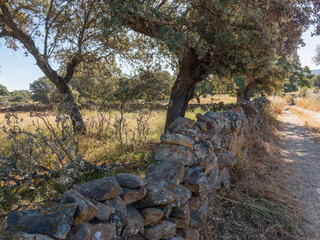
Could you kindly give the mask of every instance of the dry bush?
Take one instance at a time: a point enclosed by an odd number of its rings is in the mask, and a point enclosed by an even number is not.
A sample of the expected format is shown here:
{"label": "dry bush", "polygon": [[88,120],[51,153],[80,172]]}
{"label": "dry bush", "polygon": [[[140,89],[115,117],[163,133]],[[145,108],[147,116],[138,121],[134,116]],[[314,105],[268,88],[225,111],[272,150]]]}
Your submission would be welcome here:
{"label": "dry bush", "polygon": [[299,98],[295,99],[295,104],[300,107],[306,109],[314,111],[320,111],[320,99],[318,95],[318,97],[314,96],[309,96],[311,97],[303,98]]}

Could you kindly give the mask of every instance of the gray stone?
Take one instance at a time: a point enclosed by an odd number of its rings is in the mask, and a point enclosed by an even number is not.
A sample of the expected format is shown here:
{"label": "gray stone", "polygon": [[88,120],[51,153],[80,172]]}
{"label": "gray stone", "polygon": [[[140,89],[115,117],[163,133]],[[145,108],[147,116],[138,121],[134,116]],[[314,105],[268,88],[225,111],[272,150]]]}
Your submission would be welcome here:
{"label": "gray stone", "polygon": [[115,224],[111,223],[109,224],[101,223],[94,225],[88,224],[90,229],[90,236],[89,240],[112,240],[117,239],[116,235],[115,234],[116,228]]}
{"label": "gray stone", "polygon": [[16,233],[12,236],[8,236],[8,238],[4,238],[4,239],[19,240],[54,240],[54,239],[48,236],[40,234],[31,234],[19,232]]}
{"label": "gray stone", "polygon": [[98,209],[98,213],[96,214],[96,218],[101,221],[107,221],[109,219],[111,212],[111,208],[105,204],[104,204],[100,202],[95,201],[93,202]]}
{"label": "gray stone", "polygon": [[81,239],[82,240],[89,240],[90,238],[91,233],[90,230],[90,224],[88,223],[80,223],[82,224],[72,227],[70,232],[68,234],[67,239],[70,240],[77,240]]}
{"label": "gray stone", "polygon": [[202,219],[199,214],[195,211],[191,209],[190,210],[190,225],[193,229],[194,228],[199,231],[203,229],[204,225],[204,223]]}
{"label": "gray stone", "polygon": [[217,155],[217,156],[220,169],[222,169],[228,167],[233,167],[237,160],[236,158],[231,152],[227,151],[221,151],[215,154]]}
{"label": "gray stone", "polygon": [[196,229],[192,228],[189,229],[190,233],[190,240],[199,240],[200,238],[200,234]]}
{"label": "gray stone", "polygon": [[191,196],[191,192],[185,187],[182,185],[178,185],[173,191],[177,199],[177,202],[172,205],[174,207],[179,207],[187,203]]}
{"label": "gray stone", "polygon": [[179,131],[179,130],[187,128],[192,128],[194,126],[195,122],[195,121],[192,120],[187,118],[182,117],[178,117],[168,126],[167,130],[173,132]]}
{"label": "gray stone", "polygon": [[122,233],[127,236],[132,236],[137,234],[140,232],[144,233],[144,219],[143,217],[137,209],[131,206],[128,206],[127,209],[127,222]]}
{"label": "gray stone", "polygon": [[115,177],[120,186],[123,187],[133,189],[142,187],[143,185],[144,184],[142,179],[138,176],[131,174],[124,173],[120,173],[115,176],[117,177]]}
{"label": "gray stone", "polygon": [[183,160],[184,165],[185,165],[189,166],[194,164],[196,160],[195,156],[193,154],[187,147],[163,143],[161,143],[157,149],[155,155],[155,159],[159,161],[166,161],[179,160]]}
{"label": "gray stone", "polygon": [[180,145],[181,146],[185,146],[189,148],[192,148],[194,143],[194,141],[193,139],[181,134],[169,133],[165,133],[161,135],[160,140],[165,143],[172,144]]}
{"label": "gray stone", "polygon": [[194,153],[197,159],[197,165],[203,170],[205,175],[206,175],[218,164],[218,160],[214,152],[214,149],[212,145],[209,141],[205,141],[201,143],[196,143],[194,146]]}
{"label": "gray stone", "polygon": [[9,213],[6,221],[7,225],[5,231],[13,232],[17,231],[33,234],[41,233],[59,239],[65,239],[67,235],[70,230],[76,208],[76,203],[71,203],[69,204],[59,205],[47,208],[43,208],[32,210],[21,211],[13,212]]}
{"label": "gray stone", "polygon": [[151,240],[170,239],[168,238],[174,237],[174,236],[176,232],[176,225],[168,221],[162,221],[154,226],[147,228],[145,228],[145,230],[143,234],[142,234],[146,239]]}
{"label": "gray stone", "polygon": [[135,189],[123,188],[122,200],[124,201],[126,205],[131,204],[144,198],[146,194],[146,189],[143,187],[138,188],[140,189]]}
{"label": "gray stone", "polygon": [[175,218],[179,218],[185,220],[190,221],[190,208],[189,203],[187,203],[182,206],[173,208],[171,215],[171,216]]}
{"label": "gray stone", "polygon": [[141,213],[144,217],[144,225],[153,225],[159,222],[163,218],[164,214],[164,213],[161,209],[155,208],[146,208],[142,210]]}
{"label": "gray stone", "polygon": [[159,162],[153,164],[148,167],[146,176],[145,180],[146,184],[156,184],[160,186],[164,187],[170,190],[174,189],[177,185],[179,185],[182,180],[184,176],[184,165],[182,161],[183,160],[174,160],[170,161],[157,161]]}
{"label": "gray stone", "polygon": [[193,171],[189,178],[185,179],[183,183],[184,186],[195,195],[202,197],[206,196],[207,195],[210,188],[209,189],[207,178],[199,167],[193,167],[192,169]]}
{"label": "gray stone", "polygon": [[132,236],[129,236],[122,239],[124,240],[144,240],[146,239],[139,234],[136,235]]}
{"label": "gray stone", "polygon": [[127,210],[126,206],[124,202],[120,197],[116,197],[116,198],[105,201],[105,204],[109,206],[111,210],[111,213],[108,222],[115,223],[116,231],[119,236],[124,226],[127,222]]}
{"label": "gray stone", "polygon": [[181,218],[174,218],[170,217],[169,220],[170,222],[174,223],[177,229],[188,229],[190,224],[190,219],[186,220]]}
{"label": "gray stone", "polygon": [[63,197],[61,201],[62,204],[72,203],[76,203],[77,205],[72,225],[76,226],[77,225],[81,224],[82,222],[87,221],[87,222],[91,220],[95,217],[99,210],[98,209],[94,204],[83,196],[78,192],[74,190],[69,190]]}
{"label": "gray stone", "polygon": [[176,236],[169,239],[170,240],[185,240],[185,239],[179,236]]}
{"label": "gray stone", "polygon": [[87,197],[94,199],[98,201],[103,201],[109,199],[114,198],[118,196],[122,193],[122,190],[115,178],[111,177],[106,177],[104,178],[88,182],[79,186],[75,188],[79,193]]}
{"label": "gray stone", "polygon": [[200,131],[207,132],[208,130],[208,126],[206,122],[202,121],[198,121],[194,124],[197,126],[202,130]]}
{"label": "gray stone", "polygon": [[226,169],[224,169],[219,173],[221,173],[221,177],[223,185],[227,187],[231,186],[230,185],[230,176],[228,170],[229,169],[224,168]]}
{"label": "gray stone", "polygon": [[139,208],[154,207],[152,206],[166,205],[174,203],[176,200],[176,196],[170,191],[166,189],[166,188],[151,184],[149,184],[145,186],[145,187],[147,191],[145,198],[135,203],[134,204],[135,207]]}

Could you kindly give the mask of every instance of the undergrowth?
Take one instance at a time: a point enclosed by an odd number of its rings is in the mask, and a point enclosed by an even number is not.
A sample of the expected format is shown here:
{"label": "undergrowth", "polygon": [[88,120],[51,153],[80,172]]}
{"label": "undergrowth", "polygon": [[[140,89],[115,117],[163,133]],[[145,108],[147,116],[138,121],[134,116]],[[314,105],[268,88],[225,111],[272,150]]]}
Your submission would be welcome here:
{"label": "undergrowth", "polygon": [[254,135],[250,142],[247,156],[243,156],[231,170],[231,184],[229,188],[225,187],[217,193],[212,203],[213,208],[206,232],[206,239],[267,239],[303,239],[299,224],[299,220],[296,216],[295,201],[286,194],[281,188],[282,182],[281,176],[283,176],[281,165],[284,163],[279,160],[279,140],[277,134],[277,129],[280,125],[276,120],[276,112],[272,106],[271,110],[266,113],[267,121],[260,130],[260,132]]}

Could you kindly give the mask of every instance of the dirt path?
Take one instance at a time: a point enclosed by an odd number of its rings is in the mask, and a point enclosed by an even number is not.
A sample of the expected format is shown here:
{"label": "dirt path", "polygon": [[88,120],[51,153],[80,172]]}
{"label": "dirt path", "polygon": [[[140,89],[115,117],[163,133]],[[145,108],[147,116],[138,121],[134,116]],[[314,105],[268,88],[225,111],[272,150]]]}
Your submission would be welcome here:
{"label": "dirt path", "polygon": [[314,119],[320,123],[320,112],[313,111],[301,108],[302,107],[294,106],[289,106],[303,112],[307,113],[310,117]]}
{"label": "dirt path", "polygon": [[283,141],[283,145],[281,155],[282,160],[286,163],[284,169],[287,177],[285,180],[285,187],[288,193],[294,197],[301,205],[304,216],[307,222],[306,231],[309,237],[306,239],[319,240],[320,238],[320,145],[314,142],[311,136],[297,117],[293,113],[288,110],[284,110],[282,120],[284,123],[284,127],[281,132]]}

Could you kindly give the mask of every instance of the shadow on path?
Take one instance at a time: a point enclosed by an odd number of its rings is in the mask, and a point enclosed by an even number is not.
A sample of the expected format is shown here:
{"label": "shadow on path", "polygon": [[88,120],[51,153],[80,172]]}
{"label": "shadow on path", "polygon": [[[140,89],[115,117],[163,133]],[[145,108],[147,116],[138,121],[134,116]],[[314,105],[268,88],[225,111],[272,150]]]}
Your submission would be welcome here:
{"label": "shadow on path", "polygon": [[308,223],[306,231],[308,233],[312,233],[308,239],[320,240],[320,145],[315,142],[311,134],[305,129],[300,121],[293,113],[288,110],[284,110],[282,120],[284,124],[284,128],[281,130],[282,142],[281,159],[286,163],[284,171],[286,174],[286,178],[284,181],[286,184],[285,188],[289,194],[295,198],[301,204],[301,208],[304,212],[304,216]]}

